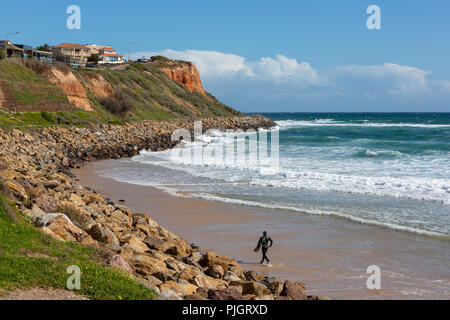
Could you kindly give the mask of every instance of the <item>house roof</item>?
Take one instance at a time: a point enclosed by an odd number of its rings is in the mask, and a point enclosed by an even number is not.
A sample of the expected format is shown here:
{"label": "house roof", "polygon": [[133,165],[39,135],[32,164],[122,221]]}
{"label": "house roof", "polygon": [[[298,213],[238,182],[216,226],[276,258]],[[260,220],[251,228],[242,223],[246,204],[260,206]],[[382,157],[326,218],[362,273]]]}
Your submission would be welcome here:
{"label": "house roof", "polygon": [[55,48],[86,48],[87,50],[87,47],[83,45],[77,44],[67,43],[63,43],[55,46],[52,47]]}
{"label": "house roof", "polygon": [[18,47],[13,44],[8,40],[0,40],[0,49],[4,49],[7,48],[20,51],[23,51],[23,49],[19,47]]}
{"label": "house roof", "polygon": [[102,50],[115,51],[117,50],[110,47],[103,47]]}

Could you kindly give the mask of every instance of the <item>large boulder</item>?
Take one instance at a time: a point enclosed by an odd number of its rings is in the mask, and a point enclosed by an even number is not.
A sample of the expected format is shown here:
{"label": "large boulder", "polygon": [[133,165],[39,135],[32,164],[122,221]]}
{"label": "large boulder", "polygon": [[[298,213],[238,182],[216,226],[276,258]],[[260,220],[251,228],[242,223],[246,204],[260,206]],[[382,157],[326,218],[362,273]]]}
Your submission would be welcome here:
{"label": "large boulder", "polygon": [[196,301],[199,300],[208,300],[207,295],[205,296],[201,294],[197,293],[193,293],[195,294],[187,295],[183,298],[186,300]]}
{"label": "large boulder", "polygon": [[275,281],[270,284],[268,288],[272,293],[273,295],[278,296],[280,295],[283,290],[284,286],[284,283],[280,281]]}
{"label": "large boulder", "polygon": [[[162,294],[161,293],[160,288],[156,285],[155,285],[150,281],[146,280],[148,279],[141,278],[139,277],[137,281],[145,287],[151,289],[158,295]],[[162,282],[158,280],[159,281],[158,285],[162,283]]]}
{"label": "large boulder", "polygon": [[288,297],[293,300],[306,300],[308,299],[304,292],[306,289],[305,285],[301,283],[292,283],[289,281],[285,281],[283,288],[283,289],[280,294],[281,297]]}
{"label": "large boulder", "polygon": [[197,286],[190,283],[179,283],[179,288],[180,286],[181,291],[184,296],[191,295],[195,294],[198,288]]}
{"label": "large boulder", "polygon": [[[100,242],[106,243],[110,245],[114,248],[120,247],[120,242],[113,232],[106,227],[100,224],[94,224],[89,230],[88,232],[91,237],[96,240]],[[117,251],[119,250],[115,250],[113,251]]]}
{"label": "large boulder", "polygon": [[166,289],[163,291],[164,290],[160,290],[160,293],[157,299],[160,300],[183,300],[183,298],[176,292],[170,289]]}
{"label": "large boulder", "polygon": [[133,273],[133,270],[129,264],[129,263],[124,260],[120,255],[117,254],[110,256],[107,262],[108,266],[111,267],[117,268],[127,272],[131,274]]}
{"label": "large boulder", "polygon": [[105,228],[100,224],[94,224],[89,230],[88,232],[91,237],[96,240],[100,242],[106,243],[108,239],[107,233]]}
{"label": "large boulder", "polygon": [[163,283],[159,285],[159,286],[161,293],[165,292],[166,291],[171,290],[180,296],[184,294],[183,293],[179,285],[179,284],[174,281],[167,281]]}
{"label": "large boulder", "polygon": [[186,243],[180,242],[179,242],[174,245],[170,246],[165,252],[165,253],[179,257],[187,257],[190,253],[190,248],[186,246]]}
{"label": "large boulder", "polygon": [[198,287],[204,288],[204,289],[208,290],[212,289],[216,289],[216,288],[212,279],[202,274],[198,274],[190,280],[190,282]]}
{"label": "large boulder", "polygon": [[68,217],[61,213],[47,213],[43,215],[37,215],[33,220],[34,225],[41,228],[44,227],[45,227],[54,219],[60,216],[63,216],[64,219],[67,220],[68,223],[71,223],[70,219]]}
{"label": "large boulder", "polygon": [[220,290],[209,290],[208,293],[208,299],[213,300],[245,300],[245,299],[241,293],[235,288],[226,288],[228,289]]}
{"label": "large boulder", "polygon": [[[73,224],[68,217],[61,213],[50,213],[37,217],[33,220],[35,225],[41,228],[45,228],[43,231],[52,236],[58,240],[80,242],[84,244],[95,244],[95,241],[87,234],[82,230]],[[57,237],[53,236],[56,235]]]}
{"label": "large boulder", "polygon": [[228,282],[241,282],[242,280],[236,275],[232,272],[231,271],[227,271],[225,275],[223,276],[223,280],[227,281]]}
{"label": "large boulder", "polygon": [[242,294],[245,295],[249,294],[261,297],[263,296],[270,295],[271,293],[269,289],[264,285],[260,283],[252,281],[249,281],[241,283],[243,290]]}
{"label": "large boulder", "polygon": [[57,205],[54,198],[51,197],[46,195],[41,195],[35,199],[35,204],[46,213],[56,212],[57,206]]}
{"label": "large boulder", "polygon": [[[134,267],[136,272],[142,276],[147,277],[152,275],[155,276],[159,272],[163,274],[172,274],[175,272],[170,272],[167,268],[165,262],[153,257],[143,254],[134,255],[131,261]],[[161,280],[166,280],[162,277],[156,277]]]}
{"label": "large boulder", "polygon": [[68,201],[62,201],[60,207],[63,211],[71,220],[75,225],[84,230],[88,232],[91,227],[96,223],[91,217],[91,213],[89,208],[85,207],[79,207],[72,203]]}
{"label": "large boulder", "polygon": [[199,262],[200,266],[207,268],[211,267],[215,265],[219,265],[223,268],[224,272],[231,271],[238,276],[243,276],[243,271],[242,267],[236,260],[229,257],[219,255],[213,252],[207,252],[202,258]]}
{"label": "large boulder", "polygon": [[196,251],[190,254],[189,259],[193,262],[198,263],[202,258],[202,254],[200,252]]}
{"label": "large boulder", "polygon": [[29,215],[32,219],[33,220],[46,214],[45,213],[45,212],[35,204],[33,204],[31,211]]}
{"label": "large boulder", "polygon": [[127,245],[133,250],[137,253],[141,253],[148,252],[149,250],[148,246],[140,239],[135,235],[133,234],[132,233],[128,241],[126,245]]}
{"label": "large boulder", "polygon": [[205,273],[210,276],[217,279],[221,279],[224,275],[224,270],[221,265],[215,265],[208,268]]}
{"label": "large boulder", "polygon": [[187,268],[183,270],[175,273],[173,276],[173,277],[189,281],[190,280],[198,274],[201,272],[197,272],[193,269]]}
{"label": "large boulder", "polygon": [[88,193],[83,196],[83,201],[88,205],[92,203],[104,203],[105,201],[103,197],[97,194],[93,193]]}
{"label": "large boulder", "polygon": [[177,260],[173,258],[167,258],[165,262],[167,267],[168,268],[177,271],[182,271],[187,268],[186,267],[182,262]]}
{"label": "large boulder", "polygon": [[170,247],[170,244],[162,239],[158,237],[152,236],[148,236],[144,239],[144,243],[151,249],[154,249],[162,252],[166,252]]}
{"label": "large boulder", "polygon": [[74,204],[78,206],[85,206],[86,204],[81,197],[74,193],[72,193],[69,198],[69,201]]}
{"label": "large boulder", "polygon": [[245,271],[244,274],[246,280],[249,281],[260,281],[264,280],[264,277],[260,275],[254,271],[252,270],[248,271]]}
{"label": "large boulder", "polygon": [[19,184],[10,180],[7,180],[6,183],[10,191],[14,196],[16,198],[20,200],[20,201],[24,201],[28,199],[29,197],[24,187],[23,187]]}

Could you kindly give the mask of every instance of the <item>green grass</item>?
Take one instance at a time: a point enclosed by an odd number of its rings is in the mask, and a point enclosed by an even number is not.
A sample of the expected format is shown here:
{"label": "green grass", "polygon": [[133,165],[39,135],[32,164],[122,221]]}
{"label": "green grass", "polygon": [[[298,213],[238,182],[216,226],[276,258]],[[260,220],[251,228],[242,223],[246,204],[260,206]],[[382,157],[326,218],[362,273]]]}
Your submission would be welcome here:
{"label": "green grass", "polygon": [[0,80],[6,80],[3,85],[3,88],[10,92],[18,105],[25,106],[64,106],[68,107],[70,104],[66,95],[62,89],[46,80],[31,70],[15,62],[11,62],[3,59],[0,63]]}
{"label": "green grass", "polygon": [[70,275],[65,272],[70,265],[78,265],[81,270],[81,289],[75,293],[94,299],[108,300],[113,299],[134,300],[155,299],[155,292],[143,286],[122,271],[102,266],[100,262],[102,254],[98,249],[83,246],[76,243],[62,242],[56,240],[35,229],[20,215],[20,223],[14,223],[7,214],[4,206],[6,202],[4,195],[0,195],[0,289],[2,294],[15,289],[23,289],[40,287],[66,289],[66,281]]}
{"label": "green grass", "polygon": [[47,84],[47,81],[46,81],[31,70],[11,61],[10,63],[9,59],[5,59],[0,61],[0,79],[3,80],[18,82],[22,82],[30,84]]}
{"label": "green grass", "polygon": [[123,124],[123,121],[119,118],[103,110],[101,106],[96,106],[96,112],[90,112],[82,110],[50,112],[51,111],[27,112],[16,112],[18,113],[3,111],[0,110],[0,128],[6,129],[11,128],[18,128],[18,129],[30,127],[37,127],[39,128],[52,126],[56,126],[58,116],[62,121],[61,126],[71,126],[73,125],[82,127],[91,124],[105,123],[118,124]]}
{"label": "green grass", "polygon": [[221,103],[214,97],[210,95],[204,95],[198,92],[192,93],[187,90],[176,82],[172,81],[162,72],[156,67],[150,64],[132,63],[128,65],[126,70],[122,71],[107,69],[99,72],[113,87],[120,86],[135,103],[135,107],[126,120],[145,120],[149,119],[154,120],[187,117],[194,117],[198,118],[207,117],[223,117],[242,116],[241,113]]}

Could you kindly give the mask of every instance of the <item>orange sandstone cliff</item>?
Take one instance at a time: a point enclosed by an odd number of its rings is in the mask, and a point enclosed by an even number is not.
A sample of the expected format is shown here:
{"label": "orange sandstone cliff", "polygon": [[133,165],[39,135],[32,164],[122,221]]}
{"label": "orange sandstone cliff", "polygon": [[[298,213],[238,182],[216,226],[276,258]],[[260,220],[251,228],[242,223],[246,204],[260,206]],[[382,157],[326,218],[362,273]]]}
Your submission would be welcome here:
{"label": "orange sandstone cliff", "polygon": [[43,74],[43,75],[47,80],[61,88],[66,94],[70,102],[77,107],[87,111],[93,111],[91,102],[88,97],[87,90],[89,90],[96,96],[103,98],[113,93],[113,88],[101,75],[94,73],[84,73],[82,78],[79,73],[76,74],[70,70],[61,71],[56,68],[52,68]]}
{"label": "orange sandstone cliff", "polygon": [[200,75],[199,71],[195,65],[190,62],[184,61],[177,61],[166,59],[163,57],[157,57],[150,62],[157,67],[169,77],[173,81],[177,82],[188,90],[193,93],[197,91],[203,94],[206,94],[201,82]]}
{"label": "orange sandstone cliff", "polygon": [[91,104],[88,99],[86,90],[85,88],[71,71],[65,73],[61,71],[56,68],[52,68],[43,74],[47,80],[61,88],[65,92],[70,103],[81,109],[88,111],[93,111]]}

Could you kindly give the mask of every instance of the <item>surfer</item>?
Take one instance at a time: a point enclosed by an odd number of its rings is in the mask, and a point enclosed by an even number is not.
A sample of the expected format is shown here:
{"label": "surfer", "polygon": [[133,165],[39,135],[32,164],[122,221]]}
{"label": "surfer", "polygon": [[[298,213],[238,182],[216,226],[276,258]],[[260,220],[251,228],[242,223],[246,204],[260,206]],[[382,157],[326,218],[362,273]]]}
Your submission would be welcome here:
{"label": "surfer", "polygon": [[[267,232],[265,231],[264,230],[263,235],[259,240],[257,246],[254,251],[256,252],[259,251],[260,248],[262,248],[262,259],[260,263],[263,264],[265,259],[266,260],[268,265],[270,261],[266,255],[266,254],[268,250],[273,244],[273,242],[271,238],[267,236]],[[270,241],[270,245],[269,243]]]}

